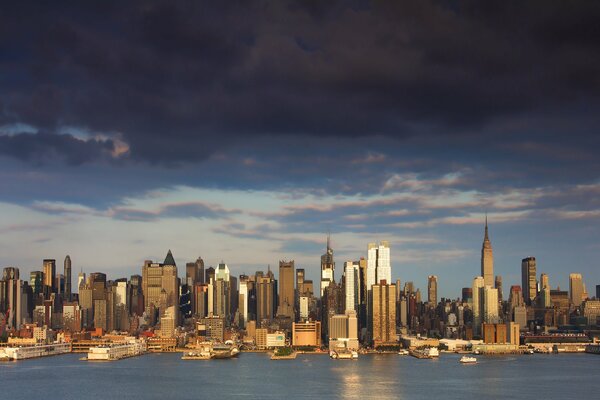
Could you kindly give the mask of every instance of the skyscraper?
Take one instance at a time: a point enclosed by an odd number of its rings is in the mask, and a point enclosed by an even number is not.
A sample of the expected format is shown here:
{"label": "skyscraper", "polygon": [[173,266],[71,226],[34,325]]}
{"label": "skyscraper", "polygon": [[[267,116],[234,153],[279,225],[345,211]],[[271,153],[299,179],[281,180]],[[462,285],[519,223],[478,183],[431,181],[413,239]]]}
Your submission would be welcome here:
{"label": "skyscraper", "polygon": [[48,288],[46,290],[48,294],[56,292],[55,284],[56,272],[56,260],[52,259],[44,259],[43,262],[44,282],[44,286]]}
{"label": "skyscraper", "polygon": [[43,272],[41,271],[34,271],[30,272],[30,281],[29,285],[31,286],[33,294],[36,295],[43,293]]}
{"label": "skyscraper", "polygon": [[361,302],[360,293],[361,282],[360,281],[360,271],[359,262],[347,261],[345,264],[344,272],[345,280],[345,310],[347,311],[351,310],[357,313],[359,312],[359,306]]}
{"label": "skyscraper", "polygon": [[481,275],[484,279],[484,285],[492,287],[494,286],[493,254],[492,246],[489,238],[488,231],[487,216],[486,214],[485,226],[485,230],[481,253]]}
{"label": "skyscraper", "polygon": [[198,263],[196,262],[189,262],[187,263],[186,264],[186,279],[185,283],[189,286],[191,287],[196,283],[201,283],[201,280],[199,278],[199,272]]}
{"label": "skyscraper", "polygon": [[67,301],[71,301],[72,290],[72,286],[71,263],[71,259],[69,255],[68,254],[65,258],[64,263],[64,297]]}
{"label": "skyscraper", "polygon": [[275,283],[269,274],[265,276],[259,276],[257,273],[257,281],[256,283],[257,287],[256,292],[257,300],[256,298],[257,306],[257,325],[261,327],[264,320],[269,321],[273,319],[274,315],[275,287]]}
{"label": "skyscraper", "polygon": [[428,276],[428,302],[430,306],[434,306],[434,308],[437,304],[437,300],[438,280],[437,276],[433,275],[429,275],[431,276]]}
{"label": "skyscraper", "polygon": [[379,244],[373,243],[368,243],[367,266],[367,290],[370,290],[372,285],[378,283],[382,280],[386,280],[386,282],[391,283],[390,247],[388,241],[383,241]]}
{"label": "skyscraper", "polygon": [[397,341],[396,332],[396,296],[395,291],[397,287],[393,284],[387,284],[387,282],[382,280],[377,284],[373,285],[371,291],[372,300],[371,304],[372,320],[372,325],[371,329],[374,346],[387,343],[394,343]]}
{"label": "skyscraper", "polygon": [[[142,271],[142,290],[146,311],[148,311],[153,304],[155,308],[161,308],[161,313],[165,312],[167,307],[173,306],[177,306],[179,302],[179,290],[177,268],[171,251],[169,250],[165,259],[164,263],[154,263],[149,260],[145,261]],[[161,297],[163,298],[165,304],[161,304]]]}
{"label": "skyscraper", "polygon": [[498,274],[495,278],[495,287],[498,291],[498,300],[501,304],[503,301],[503,292],[502,277],[499,275]]}
{"label": "skyscraper", "polygon": [[481,325],[483,321],[484,305],[484,291],[485,285],[484,278],[479,276],[473,279],[472,295],[473,325],[472,327],[474,335],[479,335],[481,332]]}
{"label": "skyscraper", "polygon": [[499,312],[498,293],[497,289],[489,286],[485,286],[483,293],[484,293],[484,300],[483,321],[487,324],[494,324],[499,322]]}
{"label": "skyscraper", "polygon": [[527,305],[531,305],[537,294],[537,284],[536,265],[536,261],[535,257],[530,257],[522,259],[522,284],[523,294],[524,300]]}
{"label": "skyscraper", "polygon": [[542,273],[540,276],[540,289],[543,289],[547,287],[550,288],[549,279],[548,275],[546,273]]}
{"label": "skyscraper", "polygon": [[569,285],[570,301],[573,306],[578,307],[581,305],[583,296],[584,289],[583,284],[582,275],[578,273],[571,273],[569,276]]}
{"label": "skyscraper", "polygon": [[320,296],[323,297],[324,292],[325,288],[329,286],[329,284],[335,281],[335,264],[333,256],[333,249],[331,248],[330,235],[328,234],[327,238],[327,242],[326,253],[321,256],[321,279]]}
{"label": "skyscraper", "polygon": [[239,278],[239,303],[238,307],[239,313],[239,326],[243,329],[245,328],[248,321],[248,309],[249,293],[248,286],[249,280],[248,276],[244,275],[240,275]]}
{"label": "skyscraper", "polygon": [[294,260],[288,261],[279,261],[279,304],[277,312],[277,316],[285,316],[293,319],[295,318],[294,311],[295,298],[294,293],[294,285],[295,271]]}

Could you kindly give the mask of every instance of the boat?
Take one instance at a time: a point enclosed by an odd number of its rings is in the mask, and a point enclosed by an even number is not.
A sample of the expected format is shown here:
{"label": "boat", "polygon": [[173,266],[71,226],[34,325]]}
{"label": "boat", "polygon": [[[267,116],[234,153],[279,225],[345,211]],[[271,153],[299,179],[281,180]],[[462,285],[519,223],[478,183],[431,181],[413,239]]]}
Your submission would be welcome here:
{"label": "boat", "polygon": [[415,349],[409,352],[411,356],[421,359],[430,359],[439,357],[439,352],[437,348],[435,347],[428,347],[430,348],[425,347],[427,348]]}
{"label": "boat", "polygon": [[471,357],[464,355],[466,356],[462,356],[459,361],[464,364],[470,364],[477,363],[477,359],[475,357]]}
{"label": "boat", "polygon": [[330,352],[330,357],[333,359],[340,359],[353,360],[358,359],[358,352],[353,350],[342,348],[344,349],[332,350]]}
{"label": "boat", "polygon": [[404,349],[402,349],[398,351],[398,355],[402,355],[403,356],[408,355],[410,354],[408,350]]}
{"label": "boat", "polygon": [[185,360],[208,360],[212,358],[212,354],[210,352],[196,351],[185,351],[180,359]]}
{"label": "boat", "polygon": [[235,357],[239,354],[239,350],[236,346],[232,345],[222,344],[214,344],[212,348],[212,358],[217,359],[227,359]]}

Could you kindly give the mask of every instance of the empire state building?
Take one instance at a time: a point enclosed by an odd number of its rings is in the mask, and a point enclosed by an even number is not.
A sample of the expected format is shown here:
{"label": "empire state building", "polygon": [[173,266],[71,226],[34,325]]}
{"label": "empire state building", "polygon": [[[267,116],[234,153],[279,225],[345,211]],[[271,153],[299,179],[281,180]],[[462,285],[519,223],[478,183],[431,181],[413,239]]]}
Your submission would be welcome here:
{"label": "empire state building", "polygon": [[494,287],[493,257],[493,252],[490,240],[489,241],[488,230],[487,217],[486,215],[485,228],[485,232],[484,239],[481,252],[481,275],[484,279],[484,285],[487,286]]}

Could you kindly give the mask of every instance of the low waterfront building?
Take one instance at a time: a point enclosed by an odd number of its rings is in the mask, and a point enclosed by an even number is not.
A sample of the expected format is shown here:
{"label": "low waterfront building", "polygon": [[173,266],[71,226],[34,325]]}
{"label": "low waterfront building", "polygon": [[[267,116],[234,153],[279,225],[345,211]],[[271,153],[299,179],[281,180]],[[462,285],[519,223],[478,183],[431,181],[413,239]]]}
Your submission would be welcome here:
{"label": "low waterfront building", "polygon": [[292,345],[296,347],[303,346],[321,347],[321,321],[309,321],[301,323],[293,323],[292,330]]}
{"label": "low waterfront building", "polygon": [[146,344],[143,340],[132,339],[127,342],[123,343],[104,345],[92,347],[88,350],[87,357],[87,361],[112,361],[140,355],[144,353],[147,349]]}

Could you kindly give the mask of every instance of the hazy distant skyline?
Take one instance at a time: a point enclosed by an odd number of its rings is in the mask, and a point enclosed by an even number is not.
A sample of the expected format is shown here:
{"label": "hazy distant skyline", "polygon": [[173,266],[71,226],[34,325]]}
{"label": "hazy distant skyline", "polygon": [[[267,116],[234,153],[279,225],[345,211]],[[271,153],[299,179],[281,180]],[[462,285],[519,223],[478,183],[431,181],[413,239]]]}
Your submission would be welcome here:
{"label": "hazy distant skyline", "polygon": [[143,259],[161,261],[171,248],[182,274],[184,263],[202,256],[208,266],[225,260],[235,275],[277,266],[279,259],[293,259],[318,286],[319,256],[324,252],[326,232],[331,232],[339,280],[344,261],[366,256],[367,242],[390,240],[393,278],[413,282],[424,291],[428,274],[439,276],[439,297],[457,297],[479,272],[484,216],[488,213],[495,271],[503,277],[505,297],[511,284],[520,284],[520,259],[535,255],[539,273],[549,273],[551,286],[567,289],[569,272],[581,272],[591,295],[600,280],[598,264],[600,207],[600,112],[600,4],[591,2],[421,1],[410,5],[403,2],[254,2],[247,4],[155,1],[128,2],[0,4],[0,265],[21,267],[21,274],[41,268],[42,258],[73,258],[73,272],[105,271],[112,279],[140,272]]}

